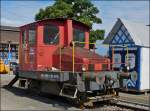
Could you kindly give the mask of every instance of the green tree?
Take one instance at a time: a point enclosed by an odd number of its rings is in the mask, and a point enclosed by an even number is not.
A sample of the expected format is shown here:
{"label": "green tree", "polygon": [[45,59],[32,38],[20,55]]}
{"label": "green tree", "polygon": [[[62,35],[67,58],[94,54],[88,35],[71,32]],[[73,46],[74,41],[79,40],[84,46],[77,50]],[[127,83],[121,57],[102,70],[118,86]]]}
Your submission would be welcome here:
{"label": "green tree", "polygon": [[[94,23],[99,24],[103,23],[102,22],[101,18],[97,17],[97,15],[95,15],[99,13],[99,10],[92,4],[90,0],[56,0],[54,4],[51,6],[49,6],[44,9],[40,9],[38,13],[35,16],[35,20],[40,20],[50,18],[71,18],[75,20],[79,21],[87,25],[92,28],[92,27]],[[91,28],[90,35],[90,42],[95,42],[96,40],[100,40],[104,39],[105,30],[92,30]]]}
{"label": "green tree", "polygon": [[[105,30],[102,30],[99,29],[95,30],[91,30],[90,33],[90,42],[94,43],[95,42],[97,41],[95,40],[103,40],[105,35]],[[90,45],[91,50],[93,47],[93,45]]]}

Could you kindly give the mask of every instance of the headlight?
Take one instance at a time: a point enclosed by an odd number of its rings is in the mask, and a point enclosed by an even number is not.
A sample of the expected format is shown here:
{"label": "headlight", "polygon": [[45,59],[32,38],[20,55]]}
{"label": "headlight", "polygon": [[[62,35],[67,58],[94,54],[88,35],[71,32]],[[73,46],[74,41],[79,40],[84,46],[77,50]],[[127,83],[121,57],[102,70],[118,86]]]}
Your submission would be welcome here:
{"label": "headlight", "polygon": [[86,66],[84,64],[82,67],[82,71],[86,71]]}

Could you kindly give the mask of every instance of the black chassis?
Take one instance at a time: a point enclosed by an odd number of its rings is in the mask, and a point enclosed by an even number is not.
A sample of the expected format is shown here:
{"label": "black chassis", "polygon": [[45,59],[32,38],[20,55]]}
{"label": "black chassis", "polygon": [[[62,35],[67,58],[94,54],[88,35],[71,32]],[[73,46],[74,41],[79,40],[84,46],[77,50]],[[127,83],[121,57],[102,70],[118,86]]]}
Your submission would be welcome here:
{"label": "black chassis", "polygon": [[[118,90],[120,86],[119,85],[118,72],[116,71],[110,71],[92,72],[75,72],[75,73],[67,71],[17,71],[19,72],[15,74],[18,78],[22,78],[30,81],[30,83],[33,82],[38,82],[37,86],[39,87],[40,86],[43,92],[48,90],[50,91],[49,93],[55,94],[61,96],[62,96],[73,99],[79,99],[83,101],[88,101],[90,100],[94,102],[112,99],[118,97]],[[45,87],[47,83],[50,86]],[[42,83],[42,85],[40,84],[39,86],[39,83]],[[104,78],[106,79],[101,79]]]}

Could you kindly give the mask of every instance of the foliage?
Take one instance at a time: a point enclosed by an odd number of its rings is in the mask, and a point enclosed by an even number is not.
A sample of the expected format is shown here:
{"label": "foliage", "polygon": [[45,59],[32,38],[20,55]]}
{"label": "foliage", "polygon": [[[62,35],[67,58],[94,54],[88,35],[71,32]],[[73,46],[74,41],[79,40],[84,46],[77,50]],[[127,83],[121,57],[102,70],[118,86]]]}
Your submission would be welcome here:
{"label": "foliage", "polygon": [[[49,6],[44,9],[40,9],[38,13],[35,16],[35,20],[40,20],[50,18],[70,18],[81,22],[87,25],[92,28],[92,25],[95,23],[99,24],[103,22],[102,21],[96,14],[100,13],[99,12],[99,10],[92,4],[90,0],[56,0],[54,4],[51,6]],[[105,31],[103,30],[95,30],[97,31],[91,30],[90,35],[90,42],[94,42],[99,39],[100,40],[104,38],[104,35]]]}
{"label": "foliage", "polygon": [[60,17],[65,18],[70,18],[72,14],[72,6],[69,4],[68,4],[61,0],[57,0],[54,4],[53,6],[49,6],[44,9],[40,9],[38,13],[36,14],[35,19],[35,20],[39,20],[51,18],[62,18]]}
{"label": "foliage", "polygon": [[91,38],[90,39],[91,42],[95,42],[95,38],[96,40],[100,40],[104,39],[105,30],[102,30],[99,29],[95,30],[91,30],[90,33],[90,37],[93,37]]}
{"label": "foliage", "polygon": [[[95,30],[91,30],[90,33],[90,42],[94,43],[95,42],[97,41],[95,40],[103,40],[105,35],[105,30],[102,30],[99,29]],[[94,47],[91,43],[90,48],[91,49]]]}

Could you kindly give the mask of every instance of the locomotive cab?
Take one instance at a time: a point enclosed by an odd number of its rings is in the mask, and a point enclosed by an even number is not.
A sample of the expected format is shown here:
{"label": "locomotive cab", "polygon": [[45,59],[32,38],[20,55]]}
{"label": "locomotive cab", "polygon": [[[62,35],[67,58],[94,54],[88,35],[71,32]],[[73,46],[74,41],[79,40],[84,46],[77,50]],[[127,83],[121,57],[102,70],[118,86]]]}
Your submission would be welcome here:
{"label": "locomotive cab", "polygon": [[[110,68],[110,63],[109,59],[98,55],[99,54],[93,53],[89,50],[89,32],[90,28],[87,26],[79,22],[73,20],[65,19],[48,19],[50,20],[45,20],[26,25],[21,27],[20,48],[20,58],[21,70],[35,70],[39,71],[57,69],[63,71],[72,71],[73,67],[72,62],[73,62],[72,58],[73,58],[72,48],[73,46],[71,44],[74,40],[75,44],[74,62],[75,60],[75,71],[82,71],[82,69],[86,69],[86,71],[92,71],[109,70]],[[64,58],[69,57],[66,59]]]}
{"label": "locomotive cab", "polygon": [[[24,70],[46,70],[46,68],[51,68],[53,63],[52,64],[53,59],[52,56],[57,49],[61,46],[61,47],[65,47],[69,46],[72,40],[87,41],[88,41],[88,28],[84,28],[82,27],[78,28],[80,24],[81,23],[73,23],[76,21],[61,19],[48,19],[50,20],[46,20],[40,21],[22,26],[20,29],[21,29],[20,46],[20,57],[21,69]],[[85,48],[88,48],[88,45],[85,45]],[[73,38],[73,34],[72,34],[73,32],[75,36]]]}

